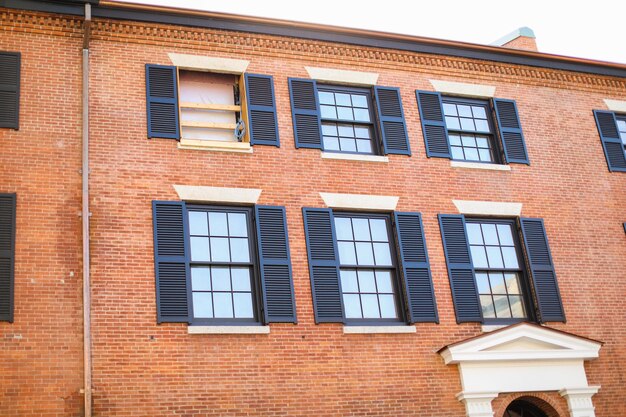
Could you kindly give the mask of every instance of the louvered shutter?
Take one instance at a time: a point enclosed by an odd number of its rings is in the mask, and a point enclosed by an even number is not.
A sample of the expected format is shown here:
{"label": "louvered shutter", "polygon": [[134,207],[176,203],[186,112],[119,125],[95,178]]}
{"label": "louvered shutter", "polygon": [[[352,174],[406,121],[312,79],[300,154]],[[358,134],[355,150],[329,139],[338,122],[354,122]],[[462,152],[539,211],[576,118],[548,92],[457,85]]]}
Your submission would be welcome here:
{"label": "louvered shutter", "polygon": [[170,322],[190,322],[189,284],[188,251],[185,236],[186,223],[184,219],[185,211],[183,202],[153,201],[154,252],[155,257],[157,307],[157,323]]}
{"label": "louvered shutter", "polygon": [[382,137],[383,149],[385,154],[396,154],[411,155],[401,99],[399,88],[385,87],[374,87],[375,94],[381,133]]}
{"label": "louvered shutter", "polygon": [[407,316],[409,323],[422,322],[439,322],[428,256],[425,241],[421,217],[420,213],[403,213],[395,212],[394,216],[397,241],[402,265],[402,273],[407,305]]}
{"label": "louvered shutter", "polygon": [[440,93],[416,90],[416,93],[426,150],[427,157],[434,157],[451,158],[448,135],[443,110],[442,102]]}
{"label": "louvered shutter", "polygon": [[304,224],[314,309],[316,323],[329,322],[344,322],[344,315],[339,275],[339,261],[336,246],[336,241],[332,211],[328,209],[303,208]]}
{"label": "louvered shutter", "polygon": [[264,316],[265,323],[276,322],[288,322],[297,323],[296,316],[295,301],[292,278],[292,272],[285,211],[285,207],[261,206],[255,206],[255,213],[258,250],[260,262],[260,269]]}
{"label": "louvered shutter", "polygon": [[521,218],[520,221],[527,258],[532,278],[534,290],[538,306],[541,322],[556,321],[565,321],[565,316],[558,286],[554,267],[545,230],[544,224],[542,219]]}
{"label": "louvered shutter", "polygon": [[322,149],[322,139],[319,106],[317,96],[316,82],[314,80],[289,78],[289,84],[295,143],[296,148],[313,148]]}
{"label": "louvered shutter", "polygon": [[440,214],[439,219],[444,249],[456,315],[458,323],[465,322],[483,322],[482,314],[471,256],[466,231],[464,215],[446,215]]}
{"label": "louvered shutter", "polygon": [[493,100],[496,116],[506,162],[509,163],[518,163],[529,164],[529,161],[515,100],[495,99]]}
{"label": "louvered shutter", "polygon": [[594,110],[594,114],[597,126],[599,132],[608,166],[610,171],[617,171],[626,172],[626,155],[623,144],[620,138],[614,113],[606,111]]}
{"label": "louvered shutter", "polygon": [[147,64],[146,69],[147,118],[148,133],[148,137],[153,138],[165,138],[180,139],[178,99],[177,82],[177,76],[176,67],[172,66],[163,66]]}
{"label": "louvered shutter", "polygon": [[15,234],[16,202],[16,194],[0,194],[0,321],[4,321],[13,322],[14,273]]}
{"label": "louvered shutter", "polygon": [[246,74],[245,78],[248,113],[250,141],[252,145],[270,145],[279,147],[279,138],[273,82],[273,76],[253,74]]}
{"label": "louvered shutter", "polygon": [[21,54],[10,52],[0,52],[0,128],[6,128],[19,129],[19,109],[20,87],[20,72]]}

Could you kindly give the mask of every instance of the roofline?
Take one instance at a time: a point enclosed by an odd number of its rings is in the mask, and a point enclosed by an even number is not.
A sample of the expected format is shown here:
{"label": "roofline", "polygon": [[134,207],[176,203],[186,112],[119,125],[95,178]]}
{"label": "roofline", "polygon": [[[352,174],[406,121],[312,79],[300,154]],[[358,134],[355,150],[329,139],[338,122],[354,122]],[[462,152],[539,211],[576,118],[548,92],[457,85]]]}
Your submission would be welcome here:
{"label": "roofline", "polygon": [[441,55],[552,69],[626,78],[626,65],[623,64],[506,48],[392,33],[292,21],[186,9],[103,0],[67,0],[63,1],[39,0],[0,0],[0,7],[83,16],[83,3],[92,3],[92,17],[165,24],[281,36],[378,48],[401,50],[411,52]]}

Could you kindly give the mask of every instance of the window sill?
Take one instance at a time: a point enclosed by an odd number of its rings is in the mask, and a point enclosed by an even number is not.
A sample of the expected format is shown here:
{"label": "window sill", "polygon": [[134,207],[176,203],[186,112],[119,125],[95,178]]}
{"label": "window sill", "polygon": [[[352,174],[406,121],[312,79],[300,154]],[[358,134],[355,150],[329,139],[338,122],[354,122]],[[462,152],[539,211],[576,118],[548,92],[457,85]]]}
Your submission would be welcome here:
{"label": "window sill", "polygon": [[451,160],[451,167],[456,168],[481,169],[485,170],[506,171],[511,171],[511,167],[509,165],[505,165],[485,163],[469,162],[463,161],[459,161]]}
{"label": "window sill", "polygon": [[343,325],[343,333],[346,334],[395,334],[416,333],[416,327],[411,325],[407,326],[347,326]]}
{"label": "window sill", "polygon": [[270,334],[270,326],[188,326],[188,334]]}
{"label": "window sill", "polygon": [[181,139],[178,143],[178,148],[183,149],[202,150],[224,152],[249,153],[253,153],[253,150],[248,142],[229,142],[193,139]]}
{"label": "window sill", "polygon": [[321,155],[322,159],[348,160],[356,161],[371,162],[384,163],[388,163],[389,161],[388,157],[384,156],[376,155],[369,155],[353,154],[334,152],[322,152]]}

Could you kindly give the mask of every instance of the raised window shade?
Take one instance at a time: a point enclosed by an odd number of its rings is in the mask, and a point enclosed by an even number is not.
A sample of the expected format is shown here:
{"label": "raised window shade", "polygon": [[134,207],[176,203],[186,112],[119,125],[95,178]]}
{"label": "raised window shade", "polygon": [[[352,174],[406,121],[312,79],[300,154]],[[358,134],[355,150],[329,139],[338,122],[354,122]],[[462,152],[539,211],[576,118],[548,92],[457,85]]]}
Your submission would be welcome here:
{"label": "raised window shade", "polygon": [[241,111],[238,94],[238,77],[230,74],[220,74],[205,72],[179,70],[179,91],[180,113],[183,139],[195,139],[219,141],[229,141],[236,142],[235,130]]}

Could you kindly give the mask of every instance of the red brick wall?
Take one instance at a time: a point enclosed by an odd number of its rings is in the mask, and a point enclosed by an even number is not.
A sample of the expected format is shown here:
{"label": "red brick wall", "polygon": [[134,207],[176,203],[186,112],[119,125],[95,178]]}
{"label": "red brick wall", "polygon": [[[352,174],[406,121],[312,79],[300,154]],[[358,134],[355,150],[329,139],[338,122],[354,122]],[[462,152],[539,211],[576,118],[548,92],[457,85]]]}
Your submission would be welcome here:
{"label": "red brick wall", "polygon": [[[599,359],[586,365],[589,382],[603,387],[593,400],[599,417],[626,414],[623,386],[626,360],[623,296],[626,292],[626,239],[621,225],[626,219],[626,175],[608,172],[591,109],[604,108],[603,97],[624,98],[626,88],[621,80],[465,60],[234,33],[95,21],[91,65],[91,145],[94,410],[100,416],[309,415],[390,415],[463,416],[465,407],[454,397],[461,389],[457,368],[444,365],[436,351],[447,344],[481,333],[479,324],[456,324],[436,214],[457,212],[451,199],[523,202],[523,216],[544,218],[568,320],[567,324],[551,323],[553,327],[604,341]],[[260,204],[286,205],[299,324],[271,324],[271,335],[187,335],[186,324],[156,324],[151,200],[178,200],[172,184],[262,188]],[[318,192],[399,195],[398,210],[422,212],[441,324],[417,324],[417,334],[385,335],[344,335],[340,324],[314,325],[301,207],[324,207]],[[274,75],[281,148],[255,146],[253,155],[177,149],[175,140],[146,138],[144,64],[169,64],[168,52],[249,59],[249,72]],[[380,73],[378,85],[400,87],[413,157],[390,155],[388,164],[320,159],[320,151],[294,148],[287,77],[308,77],[304,65],[341,68]],[[449,159],[426,158],[414,89],[432,89],[429,78],[496,85],[498,97],[516,99],[532,165],[513,165],[510,172],[450,168]],[[68,248],[63,258],[76,272],[67,308],[56,310],[60,297],[50,288],[66,288],[52,282],[71,267],[58,264],[58,271],[45,275],[51,284],[41,287],[28,283],[37,264],[43,273],[50,269],[21,237],[28,232],[37,235],[39,225],[28,221],[21,207],[33,184],[9,185],[6,191],[18,191],[18,245],[15,325],[0,324],[3,335],[37,330],[32,347],[43,355],[48,349],[45,340],[61,345],[60,338],[72,339],[73,367],[55,386],[80,387],[79,218],[78,148],[63,157],[68,170],[53,169],[54,187],[65,202],[54,210],[66,219],[49,233],[60,235],[45,247],[52,257],[58,257],[57,242]],[[23,146],[61,164],[54,148],[58,136],[78,147],[78,118],[73,123],[56,125],[53,135],[36,130],[30,141],[16,139],[27,131],[0,133],[0,140],[12,139],[11,153]],[[70,88],[59,80],[47,88],[62,88],[75,97],[70,103],[79,115],[79,42],[55,36],[55,45],[38,51],[51,61],[48,51],[66,47],[71,66],[62,68],[74,77]],[[12,49],[33,47],[33,41],[47,36],[18,34],[1,47]],[[45,382],[9,367],[25,391]],[[35,214],[49,221],[51,188],[35,187],[46,203]],[[18,342],[4,337],[11,356],[22,353]],[[46,290],[42,308],[25,294]],[[24,150],[8,157],[17,170],[24,159]],[[46,163],[42,163],[36,180],[43,181]],[[27,119],[30,106],[27,98],[21,112]],[[0,405],[11,397],[0,388]],[[52,318],[49,311],[63,311],[63,316]],[[41,152],[41,141],[51,143]],[[35,314],[35,306],[48,314]],[[46,106],[51,114],[59,108]]]}

